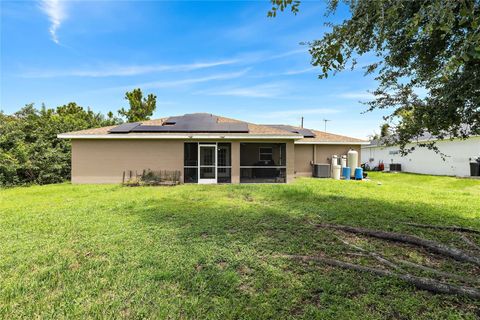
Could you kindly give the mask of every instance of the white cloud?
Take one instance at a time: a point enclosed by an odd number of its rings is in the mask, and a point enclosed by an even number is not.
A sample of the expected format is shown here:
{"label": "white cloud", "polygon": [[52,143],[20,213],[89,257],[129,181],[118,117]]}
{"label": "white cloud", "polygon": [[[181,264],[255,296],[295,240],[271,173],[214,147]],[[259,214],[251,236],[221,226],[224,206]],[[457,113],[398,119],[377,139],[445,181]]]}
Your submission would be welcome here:
{"label": "white cloud", "polygon": [[347,99],[363,99],[368,100],[373,98],[374,97],[371,93],[365,92],[346,92],[344,93],[343,93],[335,95],[336,96]]}
{"label": "white cloud", "polygon": [[289,70],[282,73],[279,75],[294,75],[308,73],[314,71],[315,69],[314,67],[310,67],[308,68],[301,69],[295,70]]}
{"label": "white cloud", "polygon": [[[106,64],[92,65],[84,66],[80,68],[70,69],[44,70],[30,70],[20,75],[25,78],[45,78],[68,77],[87,77],[94,78],[124,76],[132,76],[160,72],[175,72],[190,71],[216,67],[236,64],[239,65],[245,65],[262,63],[266,61],[284,58],[304,52],[306,51],[302,49],[298,49],[271,55],[252,53],[238,56],[228,59],[221,59],[214,61],[186,63],[187,64],[158,64],[136,65]],[[283,72],[260,75],[256,77],[288,75],[294,75],[313,71],[314,67],[296,70],[288,70]],[[52,39],[58,44],[58,40],[55,31],[59,24],[52,31]],[[41,3],[50,3],[50,1],[45,1]]]}
{"label": "white cloud", "polygon": [[232,64],[236,63],[238,60],[222,60],[210,62],[202,62],[186,64],[170,65],[158,65],[154,64],[150,65],[132,65],[100,67],[95,68],[91,67],[83,69],[63,70],[54,70],[34,71],[28,72],[23,74],[23,77],[30,78],[43,78],[66,77],[70,76],[77,77],[104,77],[127,76],[131,76],[159,72],[167,72],[190,71],[207,68]]}
{"label": "white cloud", "polygon": [[279,59],[295,55],[300,54],[307,54],[308,52],[308,48],[299,48],[301,49],[296,49],[281,53],[272,55],[265,58],[266,60],[270,60]]}
{"label": "white cloud", "polygon": [[309,68],[298,69],[294,69],[276,72],[259,73],[251,77],[258,78],[267,78],[271,77],[288,76],[293,76],[301,74],[310,73],[311,73],[316,70],[315,69],[314,67],[307,67]]}
{"label": "white cloud", "polygon": [[238,97],[261,98],[271,98],[279,96],[285,92],[284,86],[280,84],[260,84],[260,85],[237,87],[227,87],[211,89],[211,90],[198,91],[197,94],[201,94],[219,96],[234,96]]}
{"label": "white cloud", "polygon": [[65,2],[60,0],[40,0],[40,6],[41,10],[47,15],[51,24],[49,30],[52,40],[59,45],[59,41],[58,37],[57,32],[63,21],[66,19]]}
{"label": "white cloud", "polygon": [[207,82],[211,81],[226,80],[231,79],[238,78],[242,76],[247,73],[249,69],[245,69],[237,72],[225,73],[221,73],[208,76],[168,81],[157,81],[140,83],[124,86],[115,87],[98,90],[98,91],[113,90],[130,90],[133,88],[155,88],[153,89],[169,88],[187,86],[193,84]]}
{"label": "white cloud", "polygon": [[308,54],[308,49],[304,48],[299,48],[291,50],[277,53],[269,51],[256,51],[246,52],[242,53],[237,56],[239,63],[246,64],[254,64],[261,63],[274,60],[280,60],[291,57],[297,55],[304,54]]}

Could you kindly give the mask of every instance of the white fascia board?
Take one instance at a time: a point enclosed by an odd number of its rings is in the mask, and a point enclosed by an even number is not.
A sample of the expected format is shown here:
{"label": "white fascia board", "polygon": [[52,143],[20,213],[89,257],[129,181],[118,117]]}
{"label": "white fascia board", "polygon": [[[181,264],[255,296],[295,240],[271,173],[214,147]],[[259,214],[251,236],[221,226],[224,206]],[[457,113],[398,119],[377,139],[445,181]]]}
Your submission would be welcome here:
{"label": "white fascia board", "polygon": [[132,134],[124,135],[120,134],[102,135],[90,135],[62,134],[58,134],[56,138],[63,139],[227,139],[225,140],[234,139],[244,139],[249,140],[256,139],[254,140],[265,139],[300,139],[304,137],[299,135],[292,136],[258,135],[240,135],[236,136],[224,135],[136,135]]}
{"label": "white fascia board", "polygon": [[370,143],[371,142],[357,142],[359,141],[353,142],[321,142],[315,141],[317,142],[309,141],[295,141],[294,144],[316,145],[366,145]]}

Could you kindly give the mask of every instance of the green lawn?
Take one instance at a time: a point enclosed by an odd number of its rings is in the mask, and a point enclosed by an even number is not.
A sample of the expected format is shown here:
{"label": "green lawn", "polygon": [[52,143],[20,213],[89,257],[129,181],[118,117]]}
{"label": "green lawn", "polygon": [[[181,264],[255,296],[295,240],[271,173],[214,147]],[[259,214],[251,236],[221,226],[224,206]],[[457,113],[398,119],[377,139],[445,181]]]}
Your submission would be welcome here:
{"label": "green lawn", "polygon": [[[402,223],[411,222],[467,226],[480,230],[480,181],[415,175],[372,173],[370,182],[321,180],[304,178],[288,185],[220,185],[214,186],[184,185],[176,187],[123,187],[116,185],[75,185],[65,184],[0,190],[0,318],[154,318],[263,319],[286,318],[352,319],[417,318],[432,319],[480,317],[480,302],[461,297],[438,295],[419,290],[399,280],[280,258],[280,254],[314,255],[320,253],[342,260],[376,266],[375,261],[344,254],[353,251],[338,240],[337,236],[346,237],[366,248],[375,249],[390,257],[394,255],[446,271],[480,277],[480,269],[436,256],[415,248],[315,228],[311,223],[328,222],[410,233],[466,249],[459,236],[450,232],[413,228]],[[479,244],[480,237],[469,236]]]}

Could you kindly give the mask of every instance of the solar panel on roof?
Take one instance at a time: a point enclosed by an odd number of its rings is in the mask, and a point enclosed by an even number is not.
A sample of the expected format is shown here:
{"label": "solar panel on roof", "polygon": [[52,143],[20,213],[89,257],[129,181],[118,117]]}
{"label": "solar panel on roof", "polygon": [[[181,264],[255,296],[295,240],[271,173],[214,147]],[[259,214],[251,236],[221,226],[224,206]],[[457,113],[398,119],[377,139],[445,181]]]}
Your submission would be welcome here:
{"label": "solar panel on roof", "polygon": [[235,133],[248,133],[248,125],[241,123],[220,123],[215,125],[207,124],[182,124],[155,126],[145,125],[141,125],[134,128],[129,132],[193,132],[191,133],[198,132],[196,133],[202,132]]}
{"label": "solar panel on roof", "polygon": [[301,128],[303,129],[298,129],[298,133],[304,136],[304,137],[311,138],[315,137],[315,135],[312,131],[308,129],[305,129]]}
{"label": "solar panel on roof", "polygon": [[239,122],[218,122],[218,117],[208,114],[187,114],[183,116],[170,117],[161,125],[145,125],[138,123],[121,125],[109,131],[110,133],[149,132],[151,133],[156,132],[168,133],[166,132],[186,132],[197,133],[201,132],[208,133],[248,133],[249,131],[247,123]]}
{"label": "solar panel on roof", "polygon": [[125,123],[118,126],[109,130],[109,133],[127,133],[129,132],[136,127],[140,125],[139,121],[134,123]]}
{"label": "solar panel on roof", "polygon": [[280,129],[289,131],[293,133],[297,133],[298,134],[303,135],[304,138],[313,138],[316,136],[311,130],[303,128],[299,128],[287,125],[266,125],[268,126]]}

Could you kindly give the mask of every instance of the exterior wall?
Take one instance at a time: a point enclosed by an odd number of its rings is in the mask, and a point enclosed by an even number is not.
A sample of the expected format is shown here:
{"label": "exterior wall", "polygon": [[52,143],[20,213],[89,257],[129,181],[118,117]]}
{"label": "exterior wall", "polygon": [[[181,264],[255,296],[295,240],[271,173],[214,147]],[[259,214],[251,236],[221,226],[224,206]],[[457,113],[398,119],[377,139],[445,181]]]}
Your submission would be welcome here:
{"label": "exterior wall", "polygon": [[[123,172],[131,170],[140,172],[145,169],[160,170],[179,170],[183,178],[184,140],[72,140],[72,183],[121,183]],[[287,182],[291,182],[295,176],[312,176],[311,162],[320,163],[330,163],[331,156],[335,154],[340,155],[346,154],[352,148],[359,152],[359,160],[361,155],[359,146],[343,145],[305,145],[299,144],[295,145],[293,141],[272,141],[276,143],[286,143],[286,164]],[[231,183],[240,183],[240,141],[221,141],[231,143],[232,168],[231,173]],[[252,142],[273,142],[267,140],[251,141]],[[254,157],[259,157],[256,152]]]}
{"label": "exterior wall", "polygon": [[[372,164],[376,166],[380,160],[384,162],[387,171],[390,163],[400,163],[402,167],[402,171],[415,173],[437,175],[462,176],[470,176],[470,171],[469,166],[470,158],[477,158],[480,154],[480,137],[473,137],[466,140],[438,141],[437,144],[439,150],[447,156],[444,161],[440,155],[431,150],[424,148],[417,147],[413,152],[403,158],[398,152],[400,148],[396,146],[388,147],[364,147],[362,155],[362,163],[368,162],[373,158]],[[413,143],[406,148],[414,146]]]}
{"label": "exterior wall", "polygon": [[294,148],[295,150],[295,176],[303,176],[312,177],[312,168],[311,164],[314,160],[314,153],[315,145],[306,145],[296,144]]}
{"label": "exterior wall", "polygon": [[347,155],[348,151],[352,149],[358,152],[358,161],[357,166],[360,166],[361,162],[361,149],[360,145],[316,145],[316,163],[326,163],[331,164],[332,155],[337,155],[340,159],[341,155]]}
{"label": "exterior wall", "polygon": [[129,170],[141,172],[145,169],[160,170],[180,170],[183,179],[184,142],[172,140],[72,140],[72,183],[121,183],[123,172]]}
{"label": "exterior wall", "polygon": [[312,144],[295,144],[295,176],[312,176],[312,168],[311,163],[326,163],[331,164],[332,155],[336,155],[340,158],[341,155],[346,155],[350,149],[356,150],[359,154],[359,160],[357,166],[360,166],[361,150],[360,145],[349,145],[319,144],[314,145]]}
{"label": "exterior wall", "polygon": [[[160,170],[181,170],[181,181],[183,181],[184,153],[184,140],[103,140],[99,139],[91,140],[72,140],[72,183],[120,183],[124,172],[129,170],[141,172],[145,169]],[[240,183],[240,141],[220,141],[231,143],[232,168],[231,173],[231,183]],[[295,157],[293,141],[284,141],[280,140],[273,143],[286,143],[287,175],[287,182],[293,181],[295,168],[294,170]],[[252,142],[273,142],[267,140],[251,141]]]}

